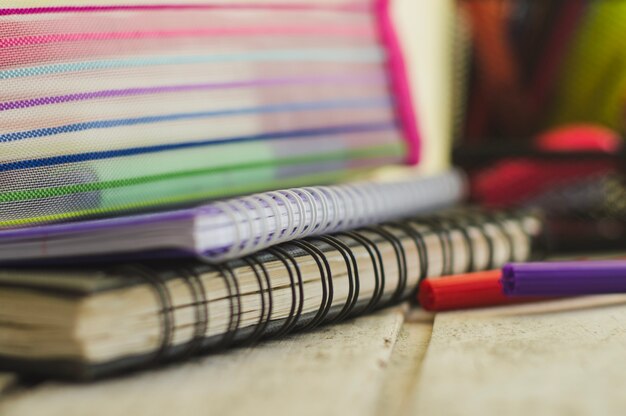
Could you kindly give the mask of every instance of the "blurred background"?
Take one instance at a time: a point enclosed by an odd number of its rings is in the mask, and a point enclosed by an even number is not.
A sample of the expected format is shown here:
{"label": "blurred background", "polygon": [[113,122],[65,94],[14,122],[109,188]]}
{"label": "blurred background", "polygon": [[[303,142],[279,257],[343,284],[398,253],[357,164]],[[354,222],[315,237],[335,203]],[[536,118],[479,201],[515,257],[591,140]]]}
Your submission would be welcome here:
{"label": "blurred background", "polygon": [[552,219],[560,244],[570,239],[561,237],[563,233],[576,237],[575,249],[583,250],[624,244],[626,210],[623,171],[623,134],[626,127],[626,50],[623,45],[626,34],[626,2],[609,0],[556,0],[544,1],[522,0],[401,0],[396,3],[395,15],[404,41],[413,79],[414,94],[424,146],[421,168],[428,172],[441,170],[453,163],[464,168],[470,177],[471,197],[474,203],[499,208],[530,206],[542,208]]}

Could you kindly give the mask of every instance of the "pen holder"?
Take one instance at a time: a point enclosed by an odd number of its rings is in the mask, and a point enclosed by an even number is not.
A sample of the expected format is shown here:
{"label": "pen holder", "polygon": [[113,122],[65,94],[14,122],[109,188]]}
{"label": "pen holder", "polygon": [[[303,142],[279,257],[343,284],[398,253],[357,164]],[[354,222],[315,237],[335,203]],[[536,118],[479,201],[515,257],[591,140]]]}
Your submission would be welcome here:
{"label": "pen holder", "polygon": [[503,137],[524,139],[546,129],[566,124],[585,122],[593,122],[613,129],[620,133],[626,132],[626,68],[623,64],[626,53],[626,2],[610,0],[587,1],[583,0],[457,0],[458,19],[455,28],[456,50],[454,56],[457,89],[456,124],[456,135],[463,144],[478,145],[497,143]]}
{"label": "pen holder", "polygon": [[622,248],[626,245],[626,181],[622,135],[626,134],[626,67],[620,63],[626,62],[626,2],[607,0],[588,1],[584,0],[456,0],[457,15],[454,40],[455,90],[454,126],[455,148],[453,161],[469,173],[472,201],[483,206],[502,208],[526,206],[542,209],[548,219],[551,246],[557,250],[576,250]]}

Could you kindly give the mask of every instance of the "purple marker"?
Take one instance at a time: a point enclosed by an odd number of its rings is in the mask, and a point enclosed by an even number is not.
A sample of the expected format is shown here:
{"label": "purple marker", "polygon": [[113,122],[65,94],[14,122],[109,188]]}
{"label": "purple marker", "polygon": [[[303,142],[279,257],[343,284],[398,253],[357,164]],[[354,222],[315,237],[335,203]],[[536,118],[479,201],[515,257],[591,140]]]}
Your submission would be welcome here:
{"label": "purple marker", "polygon": [[581,261],[559,262],[511,263],[503,267],[502,280],[504,294],[508,296],[567,296],[593,294],[626,293],[626,260],[614,260],[612,261]]}

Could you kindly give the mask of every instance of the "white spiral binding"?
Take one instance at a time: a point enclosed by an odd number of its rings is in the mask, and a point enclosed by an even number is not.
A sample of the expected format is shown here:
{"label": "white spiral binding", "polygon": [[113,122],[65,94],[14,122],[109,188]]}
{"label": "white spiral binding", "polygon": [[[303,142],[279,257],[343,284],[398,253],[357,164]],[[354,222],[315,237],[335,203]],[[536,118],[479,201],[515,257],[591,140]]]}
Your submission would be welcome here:
{"label": "white spiral binding", "polygon": [[459,172],[453,171],[437,176],[390,183],[363,183],[299,188],[262,193],[214,203],[211,207],[216,208],[226,217],[229,231],[233,239],[233,243],[217,254],[213,253],[204,256],[208,261],[215,262],[233,258],[252,253],[273,245],[299,238],[341,231],[403,217],[438,208],[451,205],[462,199],[465,193],[465,177]]}

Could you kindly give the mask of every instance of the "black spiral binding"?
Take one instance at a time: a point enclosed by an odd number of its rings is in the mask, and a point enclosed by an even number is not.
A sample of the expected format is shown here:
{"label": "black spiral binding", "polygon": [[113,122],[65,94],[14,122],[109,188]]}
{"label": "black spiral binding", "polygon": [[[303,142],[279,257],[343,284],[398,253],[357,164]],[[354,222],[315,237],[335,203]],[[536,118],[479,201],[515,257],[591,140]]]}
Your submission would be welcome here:
{"label": "black spiral binding", "polygon": [[[459,229],[470,252],[467,269],[471,272],[475,267],[475,244],[468,231],[467,227],[475,227],[487,243],[490,253],[489,266],[493,266],[493,240],[484,230],[487,223],[496,225],[509,246],[509,258],[515,257],[513,234],[504,222],[513,219],[522,221],[520,215],[470,212],[463,215],[454,213],[444,214],[428,219],[412,219],[402,222],[390,222],[378,227],[368,227],[331,236],[312,237],[308,239],[293,241],[244,258],[239,262],[250,267],[257,281],[261,305],[260,317],[244,340],[239,336],[242,313],[242,295],[240,291],[238,273],[234,269],[237,263],[231,262],[216,266],[205,265],[225,281],[230,313],[227,329],[214,348],[224,348],[235,342],[255,342],[266,335],[280,336],[296,329],[309,329],[326,322],[332,322],[344,319],[356,313],[366,313],[380,307],[386,288],[385,264],[378,243],[367,235],[374,235],[390,243],[394,250],[399,272],[398,284],[388,303],[401,301],[407,289],[409,267],[403,242],[404,238],[388,230],[397,230],[414,243],[420,260],[419,281],[423,280],[428,274],[428,249],[423,232],[413,226],[427,226],[427,230],[437,235],[442,248],[442,256],[447,254],[444,272],[450,272],[454,265],[452,253],[454,247],[449,234]],[[138,264],[117,268],[119,272],[142,279],[155,291],[159,304],[160,330],[159,347],[148,357],[147,364],[174,358],[173,340],[176,326],[172,296],[167,286],[167,281],[159,271],[143,265]],[[208,292],[197,269],[182,267],[169,271],[185,282],[191,294],[195,320],[193,336],[182,349],[180,355],[185,356],[198,353],[203,349],[209,327]],[[271,276],[260,256],[269,254],[282,263],[288,273],[292,299],[291,308],[281,327],[276,330],[269,329],[275,305]],[[319,271],[322,288],[322,298],[317,313],[305,324],[298,327],[303,312],[305,295],[303,278],[298,261],[287,246],[298,248],[314,260]],[[327,255],[315,241],[337,250],[344,260],[348,274],[348,296],[341,310],[332,318],[328,319],[335,296],[333,273]],[[370,300],[361,309],[356,310],[360,294],[359,264],[355,256],[353,247],[338,237],[351,240],[366,250],[373,267],[374,287]],[[530,242],[532,237],[521,225],[520,230],[528,235]]]}
{"label": "black spiral binding", "polygon": [[455,274],[456,258],[457,252],[454,248],[454,242],[452,236],[454,232],[461,232],[465,245],[468,251],[468,266],[461,270],[460,272],[469,272],[473,267],[473,247],[470,236],[467,232],[459,223],[458,214],[444,214],[433,216],[433,222],[437,224],[436,227],[441,230],[446,230],[443,240],[447,248],[449,255],[446,256],[447,263],[444,267],[444,275],[450,275]]}
{"label": "black spiral binding", "polygon": [[192,295],[195,319],[194,324],[194,333],[192,338],[187,345],[187,351],[182,355],[191,356],[199,353],[202,349],[203,344],[209,324],[209,316],[208,301],[206,290],[200,275],[192,268],[183,267],[179,269],[179,273],[189,288]]}
{"label": "black spiral binding", "polygon": [[367,227],[363,228],[363,230],[379,235],[391,244],[395,252],[399,274],[399,282],[389,302],[390,304],[398,302],[402,297],[405,291],[408,277],[406,254],[401,240],[396,236],[386,230],[382,226],[377,228]]}
{"label": "black spiral binding", "polygon": [[236,338],[241,319],[241,298],[237,279],[228,263],[225,263],[216,267],[219,274],[223,279],[226,284],[230,308],[228,328],[223,336],[221,341],[217,344],[216,348],[220,349],[225,348],[232,344]]}
{"label": "black spiral binding", "polygon": [[369,255],[373,266],[375,284],[373,293],[370,301],[363,309],[360,313],[368,313],[377,307],[377,305],[384,293],[384,267],[381,253],[376,245],[372,240],[365,237],[357,232],[343,232],[336,235],[348,237],[360,243],[365,248]]}
{"label": "black spiral binding", "polygon": [[490,214],[485,214],[486,219],[497,228],[504,237],[508,246],[509,260],[512,260],[515,252],[513,237],[509,232],[504,224],[504,221],[500,218],[496,217],[496,215],[492,213],[488,213]]}
{"label": "black spiral binding", "polygon": [[[527,212],[517,211],[506,212],[495,212],[491,214],[503,222],[510,220],[516,220],[520,229],[524,234],[526,238],[529,242],[531,247],[533,247],[536,255],[542,256],[548,254],[544,251],[546,247],[544,244],[547,233],[543,232],[536,236],[531,235],[527,229],[523,225],[524,218],[534,217],[539,219],[537,212],[525,211]],[[515,245],[513,239],[511,237],[510,242],[514,250]]]}
{"label": "black spiral binding", "polygon": [[[274,335],[278,337],[290,332],[297,323],[302,311],[304,298],[303,289],[303,280],[297,260],[283,249],[278,247],[268,248],[267,252],[271,254],[281,262],[285,267],[288,273],[292,297],[292,302],[289,314],[286,319],[283,325]],[[300,302],[299,306],[295,306],[298,302],[298,296],[296,290],[296,285],[293,273],[289,263],[293,265],[296,272],[300,297]]]}
{"label": "black spiral binding", "polygon": [[305,240],[295,240],[289,243],[298,247],[304,251],[313,258],[317,265],[320,273],[320,278],[322,286],[322,299],[317,314],[313,317],[311,321],[301,328],[303,330],[314,328],[324,322],[332,306],[334,295],[334,290],[331,267],[324,253],[311,243]]}
{"label": "black spiral binding", "polygon": [[496,267],[495,260],[495,251],[494,240],[490,238],[486,230],[486,225],[489,224],[494,226],[498,229],[500,233],[506,236],[508,235],[508,232],[499,224],[494,223],[492,219],[484,212],[480,212],[476,211],[468,214],[468,218],[472,221],[474,226],[480,230],[484,235],[488,243],[490,251],[489,262],[488,269],[492,269]]}
{"label": "black spiral binding", "polygon": [[336,249],[341,255],[345,261],[348,275],[349,289],[348,296],[342,310],[329,322],[334,322],[345,319],[353,310],[358,300],[360,288],[360,280],[358,272],[358,264],[350,247],[335,237],[329,236],[317,236],[309,239],[313,241],[315,240],[322,241]]}
{"label": "black spiral binding", "polygon": [[475,271],[475,259],[476,247],[473,240],[469,234],[468,227],[475,227],[486,242],[489,252],[488,262],[493,266],[493,241],[489,237],[484,230],[484,221],[479,224],[468,219],[468,215],[455,213],[447,215],[442,215],[437,218],[440,226],[448,230],[449,237],[447,238],[451,253],[449,257],[450,263],[446,273],[448,275],[455,273],[454,266],[455,262],[454,257],[455,252],[451,236],[453,232],[460,232],[467,250],[468,258],[468,263],[466,268],[460,271],[463,273],[467,273]]}
{"label": "black spiral binding", "polygon": [[484,212],[477,212],[470,214],[473,215],[475,226],[486,236],[491,252],[489,268],[496,268],[495,259],[495,251],[494,240],[488,236],[486,229],[487,224],[491,225],[497,228],[499,232],[506,240],[510,254],[512,254],[512,243],[509,232],[506,229],[502,224],[494,220],[491,214]]}
{"label": "black spiral binding", "polygon": [[[494,268],[495,258],[495,250],[494,243],[487,233],[484,228],[484,218],[480,218],[476,213],[466,214],[464,215],[459,215],[455,218],[460,227],[464,229],[469,233],[470,232],[466,229],[470,227],[474,229],[480,234],[487,246],[487,262],[486,269],[489,270]],[[474,246],[470,243],[472,250],[475,256],[475,251]],[[474,266],[473,271],[477,271]],[[473,257],[473,263],[476,261]]]}
{"label": "black spiral binding", "polygon": [[[511,220],[522,221],[520,214],[501,212],[478,212],[473,214],[473,220],[472,225],[478,229],[488,243],[490,254],[489,261],[490,263],[488,267],[490,269],[495,267],[495,252],[493,239],[489,238],[485,230],[485,226],[487,223],[495,226],[505,239],[508,249],[508,261],[512,261],[515,260],[515,246],[514,237],[506,227],[505,222]],[[521,225],[520,230],[524,233],[531,243],[531,247],[535,247],[532,243],[533,238]]]}
{"label": "black spiral binding", "polygon": [[439,243],[441,250],[442,260],[443,266],[442,271],[446,271],[444,270],[447,269],[448,259],[446,240],[443,234],[445,234],[445,230],[443,230],[439,227],[437,222],[431,221],[427,219],[421,217],[419,218],[412,218],[407,221],[409,225],[420,226],[424,227],[430,231],[430,233],[436,237]]}
{"label": "black spiral binding", "polygon": [[443,262],[442,275],[449,275],[453,274],[454,260],[454,252],[451,234],[452,230],[445,226],[440,216],[427,219],[423,219],[423,223],[430,227],[435,233],[439,239],[442,251],[442,260]]}
{"label": "black spiral binding", "polygon": [[[477,270],[475,268],[475,256],[476,248],[473,240],[469,234],[466,225],[464,225],[461,218],[455,217],[451,217],[447,219],[450,223],[454,225],[455,229],[461,232],[467,249],[468,259],[468,263],[467,267],[464,271],[464,273],[469,273]],[[483,234],[483,237],[486,238],[486,235]]]}
{"label": "black spiral binding", "polygon": [[[261,301],[261,312],[257,323],[247,342],[252,344],[258,341],[265,333],[271,319],[271,315],[273,311],[273,297],[270,276],[262,262],[261,262],[254,256],[249,256],[242,259],[251,269],[255,275],[259,288],[259,294]],[[266,303],[265,292],[269,296]],[[259,273],[258,269],[260,269],[263,276]],[[264,287],[263,282],[267,285]]]}
{"label": "black spiral binding", "polygon": [[295,329],[299,322],[301,317],[304,306],[304,280],[301,272],[300,265],[297,259],[288,251],[279,246],[272,248],[271,250],[279,252],[289,260],[293,266],[296,273],[298,293],[298,305],[294,314],[293,315],[291,324],[285,329],[285,333],[290,332]]}
{"label": "black spiral binding", "polygon": [[420,263],[419,265],[420,269],[419,282],[426,278],[428,273],[428,249],[423,234],[407,223],[397,222],[390,222],[385,224],[390,227],[396,228],[401,230],[409,236],[415,245],[417,250],[418,256]]}

